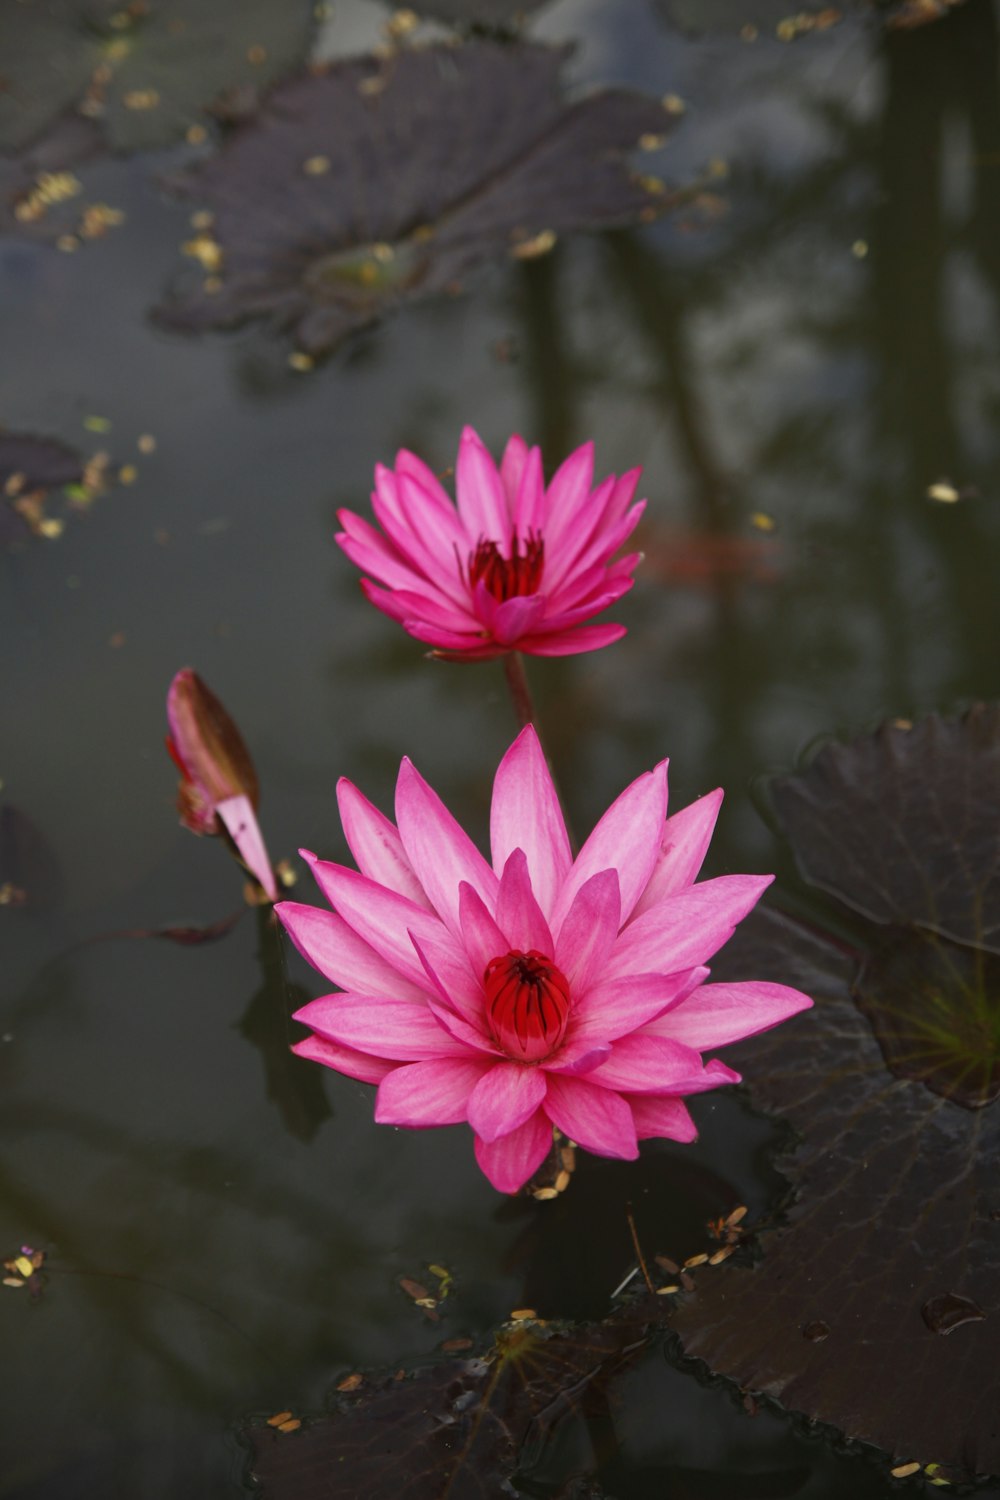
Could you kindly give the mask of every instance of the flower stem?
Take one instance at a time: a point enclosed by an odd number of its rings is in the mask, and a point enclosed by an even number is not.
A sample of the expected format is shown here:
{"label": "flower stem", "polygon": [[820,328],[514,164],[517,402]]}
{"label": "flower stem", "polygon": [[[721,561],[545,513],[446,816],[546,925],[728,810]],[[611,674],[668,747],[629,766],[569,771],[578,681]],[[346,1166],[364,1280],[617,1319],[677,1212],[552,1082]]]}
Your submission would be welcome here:
{"label": "flower stem", "polygon": [[519,652],[509,652],[504,657],[504,669],[506,681],[520,729],[536,722],[536,715],[527,680],[522,657]]}

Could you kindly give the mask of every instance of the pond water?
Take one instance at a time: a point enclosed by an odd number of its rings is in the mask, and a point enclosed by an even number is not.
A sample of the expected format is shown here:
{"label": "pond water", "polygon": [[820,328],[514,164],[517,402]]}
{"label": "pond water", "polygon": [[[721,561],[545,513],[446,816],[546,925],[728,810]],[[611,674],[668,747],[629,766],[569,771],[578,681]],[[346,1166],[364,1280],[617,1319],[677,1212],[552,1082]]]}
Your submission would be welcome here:
{"label": "pond water", "polygon": [[[996,546],[1000,529],[1000,101],[995,16],[981,0],[921,29],[886,31],[868,10],[785,42],[774,31],[786,8],[647,0],[556,0],[526,21],[528,37],[576,44],[564,70],[570,87],[623,84],[684,100],[684,115],[647,168],[690,193],[653,225],[561,240],[545,258],[487,264],[457,297],[415,303],[356,335],[310,371],[288,366],[289,343],[259,326],[191,337],[162,330],[149,315],[174,276],[194,205],[166,193],[162,178],[192,156],[188,145],[102,159],[87,167],[86,196],[124,211],[124,221],[73,254],[8,232],[0,240],[0,416],[9,431],[45,434],[138,470],[47,539],[11,532],[2,568],[4,872],[27,899],[3,909],[1,1250],[46,1249],[45,1294],[0,1287],[0,1341],[8,1362],[2,1500],[239,1496],[249,1461],[238,1427],[247,1413],[319,1412],[334,1385],[352,1371],[418,1367],[454,1337],[481,1344],[516,1307],[547,1318],[600,1319],[634,1262],[628,1205],[644,1250],[682,1259],[703,1249],[706,1222],[744,1202],[757,1215],[780,1201],[783,1185],[768,1158],[781,1130],[729,1093],[696,1098],[697,1144],[647,1143],[637,1165],[582,1157],[570,1190],[555,1202],[502,1199],[477,1170],[465,1129],[402,1132],[372,1125],[372,1089],[288,1058],[292,1008],[324,985],[251,909],[218,941],[190,946],[138,936],[147,929],[218,922],[240,906],[241,882],[219,842],[197,842],[176,822],[174,771],[163,750],[165,688],[180,665],[193,664],[239,721],[261,778],[263,829],[276,859],[304,846],[346,860],[333,786],[345,774],[388,811],[400,756],[407,753],[475,837],[485,840],[491,776],[515,729],[500,664],[439,664],[367,603],[333,539],[337,507],[365,508],[373,466],[407,445],[444,471],[468,421],[497,452],[512,430],[541,443],[549,466],[592,436],[601,473],[643,465],[645,565],[615,617],[629,626],[624,642],[594,655],[528,664],[544,732],[572,821],[587,830],[626,782],[668,754],[674,807],[721,784],[727,796],[707,873],[777,870],[786,901],[799,889],[789,855],[754,806],[760,777],[792,766],[816,737],[1000,695]],[[599,1482],[615,1497],[828,1497],[895,1493],[884,1456],[855,1451],[678,1366],[662,1338],[621,1379]],[[364,0],[343,0],[321,24],[316,56],[350,55],[379,42],[387,11]],[[556,1496],[591,1438],[571,1419],[525,1464],[524,1492]],[[399,1288],[434,1264],[455,1277],[437,1322]],[[302,864],[296,899],[314,899]]]}

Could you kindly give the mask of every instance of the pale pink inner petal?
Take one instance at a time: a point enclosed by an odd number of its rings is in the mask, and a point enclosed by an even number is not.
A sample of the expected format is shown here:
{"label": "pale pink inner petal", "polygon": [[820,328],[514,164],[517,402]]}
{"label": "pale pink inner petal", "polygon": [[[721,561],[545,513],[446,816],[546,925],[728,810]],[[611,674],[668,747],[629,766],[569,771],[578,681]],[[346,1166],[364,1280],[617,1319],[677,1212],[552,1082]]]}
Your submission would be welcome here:
{"label": "pale pink inner petal", "polygon": [[516,1193],[542,1164],[552,1146],[552,1125],[540,1109],[522,1126],[490,1143],[484,1142],[479,1136],[475,1137],[475,1154],[479,1166],[494,1187],[504,1193]]}
{"label": "pale pink inner petal", "polygon": [[513,512],[528,454],[527,444],[519,435],[513,434],[507,442],[500,464],[500,473],[509,509]]}
{"label": "pale pink inner petal", "polygon": [[558,931],[554,955],[556,965],[569,982],[571,994],[584,993],[602,974],[615,943],[620,920],[619,880],[616,870],[603,870],[592,876],[577,891],[567,914]]}
{"label": "pale pink inner petal", "polygon": [[549,928],[532,891],[526,857],[521,849],[515,849],[505,865],[500,884],[497,905],[497,925],[506,937],[510,949],[525,952],[533,949],[553,958],[554,946]]}
{"label": "pale pink inner petal", "polygon": [[643,1139],[654,1137],[672,1139],[685,1143],[690,1143],[697,1139],[697,1130],[689,1111],[681,1099],[669,1097],[641,1096],[629,1096],[628,1102],[631,1108],[638,1138]]}
{"label": "pale pink inner petal", "polygon": [[638,1154],[637,1139],[631,1111],[625,1101],[615,1093],[583,1078],[559,1075],[549,1072],[546,1077],[548,1086],[544,1110],[550,1119],[563,1133],[583,1147],[602,1155],[634,1160]]}
{"label": "pale pink inner petal", "polygon": [[384,993],[400,999],[419,1001],[424,998],[429,987],[426,976],[421,975],[421,984],[413,983],[382,957],[336,913],[298,903],[286,901],[278,904],[275,909],[291,939],[305,959],[334,983],[345,989],[369,993]]}
{"label": "pale pink inner petal", "polygon": [[277,885],[254,809],[247,796],[239,795],[217,802],[216,811],[233,841],[246,868],[262,887],[272,902],[278,900]]}
{"label": "pale pink inner petal", "polygon": [[559,801],[537,734],[529,724],[519,735],[502,759],[494,781],[490,825],[493,866],[498,874],[502,872],[512,852],[520,847],[525,853],[533,892],[546,919],[550,919],[556,895],[572,864],[571,850]]}
{"label": "pale pink inner petal", "polygon": [[661,849],[649,880],[637,903],[633,914],[634,918],[667,896],[673,894],[696,881],[712,837],[723,798],[723,789],[716,789],[667,819],[661,842]]}
{"label": "pale pink inner petal", "polygon": [[456,468],[456,488],[458,508],[472,549],[480,539],[491,540],[497,543],[503,556],[509,556],[511,520],[503,484],[492,458],[474,430],[466,426],[461,437]]}
{"label": "pale pink inner petal", "polygon": [[641,972],[674,972],[702,964],[722,946],[771,882],[772,876],[740,876],[719,877],[684,889],[648,909],[621,932],[607,966],[606,977],[610,979]]}
{"label": "pale pink inner petal", "polygon": [[672,1011],[655,1022],[656,1034],[670,1036],[702,1050],[722,1046],[767,1030],[812,1005],[811,999],[796,989],[768,982],[749,981],[740,983],[704,985]]}
{"label": "pale pink inner petal", "polygon": [[491,1066],[490,1059],[477,1060],[466,1057],[419,1062],[397,1068],[380,1083],[375,1106],[375,1122],[413,1128],[422,1128],[459,1123],[466,1120],[469,1098],[480,1077]]}
{"label": "pale pink inner petal", "polygon": [[337,784],[337,798],[345,837],[361,873],[429,910],[431,905],[407,858],[397,828],[349,780],[341,777]]}
{"label": "pale pink inner petal", "polygon": [[368,1054],[332,1042],[317,1035],[312,1035],[292,1045],[291,1050],[295,1054],[326,1066],[347,1076],[366,1083],[378,1084],[399,1065],[394,1062]]}
{"label": "pale pink inner petal", "polygon": [[474,1131],[487,1143],[511,1132],[533,1115],[546,1098],[546,1076],[540,1068],[511,1062],[500,1062],[485,1073],[476,1086],[468,1102],[468,1120]]}
{"label": "pale pink inner petal", "polygon": [[[667,797],[666,762],[661,762],[654,770],[639,777],[620,795],[600,820],[583,846],[559,894],[551,922],[558,943],[560,925],[581,886],[597,872],[614,868],[618,872],[621,901],[620,923],[626,921],[648,880],[658,853],[665,817]],[[664,970],[669,973],[690,965],[674,964]],[[646,965],[648,971],[658,969],[661,965]]]}
{"label": "pale pink inner petal", "polygon": [[460,916],[463,944],[473,971],[480,979],[491,960],[509,951],[505,936],[476,892],[467,883],[463,883],[460,890]]}
{"label": "pale pink inner petal", "polygon": [[360,1051],[398,1061],[420,1060],[467,1054],[467,1047],[441,1026],[427,1005],[376,996],[340,993],[311,1000],[295,1013],[295,1018],[325,1038]]}
{"label": "pale pink inner petal", "polygon": [[397,823],[404,848],[414,871],[436,910],[455,933],[459,932],[459,888],[462,881],[468,882],[491,908],[495,907],[498,885],[497,877],[465,832],[409,760],[405,757],[400,768],[396,792]]}

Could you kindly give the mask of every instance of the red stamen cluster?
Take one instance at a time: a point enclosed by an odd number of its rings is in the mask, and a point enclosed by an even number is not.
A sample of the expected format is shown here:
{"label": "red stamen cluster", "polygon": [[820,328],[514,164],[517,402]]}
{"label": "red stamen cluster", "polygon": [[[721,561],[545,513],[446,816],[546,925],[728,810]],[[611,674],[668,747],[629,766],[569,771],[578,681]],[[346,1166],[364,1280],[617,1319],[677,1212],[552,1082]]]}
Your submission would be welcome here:
{"label": "red stamen cluster", "polygon": [[472,589],[481,580],[490,594],[500,603],[516,596],[531,595],[539,590],[544,567],[544,542],[541,536],[530,531],[523,544],[515,537],[512,544],[512,554],[510,558],[503,557],[496,541],[480,539],[468,562],[469,585]]}
{"label": "red stamen cluster", "polygon": [[540,952],[532,949],[526,953],[515,950],[490,961],[484,974],[488,1019],[496,1041],[512,1059],[521,1062],[537,1062],[550,1055],[563,1038],[569,1018],[570,1000],[568,983],[560,971]]}

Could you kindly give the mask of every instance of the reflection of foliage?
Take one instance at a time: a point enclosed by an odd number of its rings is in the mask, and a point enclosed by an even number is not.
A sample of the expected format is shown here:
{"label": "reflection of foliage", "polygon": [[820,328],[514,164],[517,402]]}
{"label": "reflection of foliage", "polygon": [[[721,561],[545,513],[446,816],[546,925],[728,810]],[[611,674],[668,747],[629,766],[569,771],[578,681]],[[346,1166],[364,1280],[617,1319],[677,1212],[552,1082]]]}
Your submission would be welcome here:
{"label": "reflection of foliage", "polygon": [[[740,1046],[735,1060],[753,1081],[754,1103],[786,1117],[804,1139],[782,1163],[798,1192],[784,1228],[762,1235],[763,1261],[755,1271],[733,1265],[702,1285],[675,1322],[687,1350],[745,1386],[781,1396],[784,1403],[898,1453],[985,1473],[1000,1468],[996,1414],[1000,1393],[995,1334],[982,1320],[1000,1291],[1000,1195],[996,1177],[1000,1116],[995,1104],[1000,1043],[1000,1003],[994,947],[998,910],[996,810],[1000,748],[1000,710],[977,707],[956,723],[931,718],[915,728],[891,726],[852,745],[827,747],[804,773],[776,782],[773,802],[805,875],[869,918],[862,969],[841,945],[766,910],[746,926],[717,967],[794,979],[816,998],[816,1009],[792,1025]],[[807,1331],[823,1323],[830,1335],[814,1342]]]}
{"label": "reflection of foliage", "polygon": [[[98,454],[88,460],[75,450],[53,439],[0,431],[0,541],[10,529],[19,533],[24,525],[36,535],[52,538],[62,533],[64,521],[47,513],[46,503],[51,490],[63,490],[74,507],[85,508],[100,494],[106,484],[107,455]],[[12,529],[4,524],[4,511],[14,511],[19,519]]]}
{"label": "reflection of foliage", "polygon": [[203,201],[213,217],[212,230],[184,247],[206,272],[159,310],[169,325],[195,330],[264,317],[293,332],[306,353],[324,353],[352,329],[367,324],[404,299],[457,290],[460,277],[484,260],[508,254],[526,258],[549,249],[558,233],[619,223],[652,213],[663,198],[624,170],[621,157],[645,136],[659,142],[671,118],[658,100],[610,89],[568,105],[560,96],[558,75],[564,51],[534,46],[474,42],[463,46],[436,46],[336,64],[276,89],[259,115],[179,185]]}
{"label": "reflection of foliage", "polygon": [[312,6],[296,0],[277,5],[264,0],[140,0],[130,4],[115,0],[23,0],[5,7],[0,24],[0,55],[3,61],[4,88],[0,92],[0,146],[10,151],[33,141],[60,112],[75,106],[101,123],[115,149],[137,149],[165,143],[186,131],[222,90],[249,85],[263,86],[291,69],[306,50]]}
{"label": "reflection of foliage", "polygon": [[510,31],[516,29],[527,15],[544,4],[546,0],[421,0],[408,8],[420,15],[465,28],[499,31]]}
{"label": "reflection of foliage", "polygon": [[511,1480],[558,1422],[574,1411],[601,1413],[606,1383],[639,1353],[646,1344],[646,1328],[659,1312],[646,1300],[628,1304],[601,1323],[559,1329],[532,1322],[508,1325],[498,1334],[493,1348],[482,1358],[451,1360],[401,1380],[397,1375],[339,1396],[334,1413],[305,1426],[291,1442],[263,1424],[249,1429],[254,1472],[265,1500],[358,1500],[438,1500],[446,1494],[481,1500],[512,1491]]}

